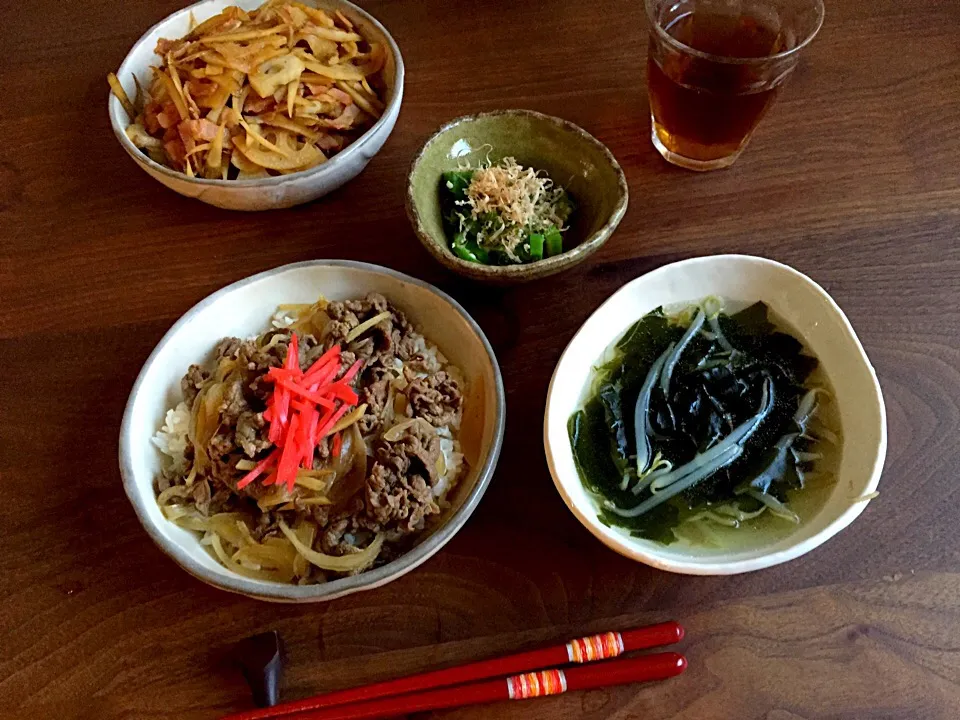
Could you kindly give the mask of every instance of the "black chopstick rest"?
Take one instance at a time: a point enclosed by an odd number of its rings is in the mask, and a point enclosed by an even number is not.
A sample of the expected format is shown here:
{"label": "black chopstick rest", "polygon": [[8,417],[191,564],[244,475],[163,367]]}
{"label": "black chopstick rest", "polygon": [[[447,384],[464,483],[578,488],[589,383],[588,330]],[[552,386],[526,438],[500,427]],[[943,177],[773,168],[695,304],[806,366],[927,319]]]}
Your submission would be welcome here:
{"label": "black chopstick rest", "polygon": [[254,702],[258,707],[272,707],[279,702],[283,673],[283,643],[278,631],[271,631],[246,638],[237,645],[237,658],[245,678],[251,689]]}

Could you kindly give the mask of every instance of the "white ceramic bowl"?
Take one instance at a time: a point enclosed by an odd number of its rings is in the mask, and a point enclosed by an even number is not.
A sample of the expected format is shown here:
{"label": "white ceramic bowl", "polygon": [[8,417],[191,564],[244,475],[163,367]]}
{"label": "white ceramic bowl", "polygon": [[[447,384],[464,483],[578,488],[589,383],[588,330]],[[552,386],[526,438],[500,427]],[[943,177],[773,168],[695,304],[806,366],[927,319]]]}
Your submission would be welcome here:
{"label": "white ceramic bowl", "polygon": [[[118,99],[110,93],[108,112],[113,130],[120,144],[140,167],[159,182],[181,194],[226,209],[253,211],[286,208],[318,198],[338,188],[356,177],[379,151],[393,130],[401,105],[404,83],[404,67],[398,46],[384,27],[367,12],[345,0],[305,0],[316,7],[341,10],[357,27],[364,37],[383,44],[389,54],[382,73],[387,87],[386,110],[370,129],[327,162],[305,171],[269,178],[231,181],[192,178],[155,162],[135,147],[125,133],[129,120]],[[247,11],[259,7],[264,0],[205,0],[174,13],[151,28],[137,41],[117,71],[118,78],[130,97],[135,95],[134,74],[146,88],[151,77],[150,66],[160,63],[153,50],[159,38],[176,39],[189,33],[191,12],[198,24],[230,6],[238,6]]]}
{"label": "white ceramic bowl", "polygon": [[[455,300],[428,284],[389,269],[352,261],[310,261],[280,267],[234,283],[201,301],[175,323],[148,358],[131,391],[122,422],[119,446],[119,459],[124,488],[144,528],[159,547],[189,573],[214,586],[264,600],[296,602],[328,600],[362,590],[378,587],[412,570],[432,556],[460,529],[478,504],[491,479],[500,453],[505,420],[505,402],[502,381],[495,355],[481,329]],[[150,440],[162,424],[165,413],[182,399],[180,380],[190,364],[211,361],[217,341],[226,336],[246,337],[265,331],[279,303],[313,303],[321,293],[330,300],[359,297],[378,291],[403,310],[448,359],[462,370],[467,384],[460,441],[470,468],[449,497],[451,505],[436,528],[404,556],[371,571],[317,585],[299,586],[245,578],[226,570],[199,542],[198,536],[165,519],[157,505],[155,483],[162,459]]]}
{"label": "white ceramic bowl", "polygon": [[[547,460],[556,486],[571,511],[598,539],[621,554],[660,569],[687,574],[712,575],[741,573],[773,566],[809,552],[849,525],[865,509],[867,502],[859,499],[877,489],[886,451],[886,423],[884,405],[877,377],[849,321],[829,295],[809,278],[788,266],[763,258],[739,255],[721,255],[691,259],[664,266],[632,281],[613,294],[584,324],[562,354],[551,381],[545,412],[544,441]],[[576,470],[567,431],[567,419],[581,406],[591,369],[607,349],[635,321],[658,306],[685,306],[711,295],[724,299],[730,307],[763,301],[799,334],[809,351],[816,355],[834,388],[843,432],[842,453],[837,482],[823,508],[789,535],[775,543],[732,551],[691,549],[632,537],[628,532],[604,526],[598,519],[596,501],[585,489]]]}

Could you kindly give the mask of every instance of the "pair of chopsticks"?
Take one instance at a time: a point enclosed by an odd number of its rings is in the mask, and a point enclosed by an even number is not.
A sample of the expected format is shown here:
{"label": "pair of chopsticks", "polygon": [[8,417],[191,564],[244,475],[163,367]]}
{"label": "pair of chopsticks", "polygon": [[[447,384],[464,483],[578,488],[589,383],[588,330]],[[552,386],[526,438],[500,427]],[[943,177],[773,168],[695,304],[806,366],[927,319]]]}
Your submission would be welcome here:
{"label": "pair of chopsticks", "polygon": [[266,708],[226,715],[222,720],[262,720],[280,718],[287,720],[362,720],[511,699],[516,700],[616,685],[667,679],[683,672],[686,667],[686,659],[676,652],[665,652],[607,662],[591,667],[557,668],[568,663],[584,664],[615,657],[627,652],[673,644],[684,637],[684,629],[673,621],[655,625],[575,639],[565,644],[349,689],[331,692]]}

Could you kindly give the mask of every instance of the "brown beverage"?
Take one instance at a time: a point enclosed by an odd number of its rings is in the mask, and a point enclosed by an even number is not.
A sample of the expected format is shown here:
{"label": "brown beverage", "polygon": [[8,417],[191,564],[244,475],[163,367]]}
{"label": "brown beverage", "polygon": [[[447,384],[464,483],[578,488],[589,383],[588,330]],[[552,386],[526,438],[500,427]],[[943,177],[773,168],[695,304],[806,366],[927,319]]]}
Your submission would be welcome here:
{"label": "brown beverage", "polygon": [[[770,57],[788,49],[779,29],[752,15],[723,13],[707,3],[689,3],[686,13],[683,2],[672,6],[677,16],[666,18],[661,28],[683,46],[677,46],[652,34],[648,64],[648,85],[654,128],[654,143],[662,143],[660,150],[679,157],[679,164],[701,169],[726,166],[734,161],[774,99],[795,65],[795,58],[778,62]],[[709,56],[689,52],[689,47]]]}

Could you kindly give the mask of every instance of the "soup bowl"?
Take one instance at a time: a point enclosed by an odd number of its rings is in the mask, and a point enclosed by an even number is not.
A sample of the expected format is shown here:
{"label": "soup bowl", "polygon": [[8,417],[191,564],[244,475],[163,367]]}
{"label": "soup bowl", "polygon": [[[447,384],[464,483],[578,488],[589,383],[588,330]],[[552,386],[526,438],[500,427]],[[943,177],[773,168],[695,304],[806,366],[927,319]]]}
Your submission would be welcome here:
{"label": "soup bowl", "polygon": [[[607,546],[630,558],[664,570],[687,574],[716,575],[754,571],[791,560],[818,547],[853,522],[864,510],[877,488],[886,452],[886,423],[884,402],[876,374],[848,319],[829,295],[811,279],[787,266],[768,259],[741,255],[721,255],[687,260],[661,267],[626,284],[591,315],[567,346],[557,365],[549,388],[544,421],[544,444],[548,464],[556,486],[565,503],[583,525]],[[598,498],[588,491],[577,472],[567,428],[568,419],[584,402],[593,368],[601,362],[605,352],[634,322],[657,307],[678,308],[702,301],[706,296],[717,296],[732,310],[762,300],[815,357],[834,390],[833,402],[843,434],[835,481],[819,508],[791,531],[772,541],[763,535],[749,536],[735,548],[693,546],[684,542],[667,545],[630,535],[630,531],[605,525],[598,517]]]}

